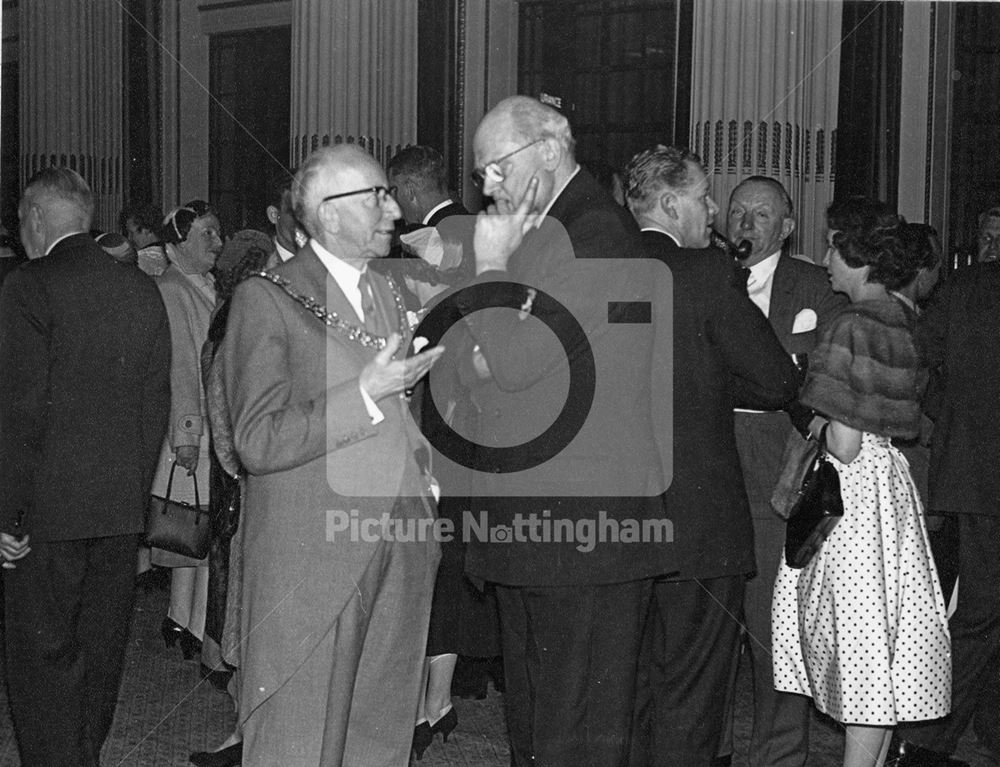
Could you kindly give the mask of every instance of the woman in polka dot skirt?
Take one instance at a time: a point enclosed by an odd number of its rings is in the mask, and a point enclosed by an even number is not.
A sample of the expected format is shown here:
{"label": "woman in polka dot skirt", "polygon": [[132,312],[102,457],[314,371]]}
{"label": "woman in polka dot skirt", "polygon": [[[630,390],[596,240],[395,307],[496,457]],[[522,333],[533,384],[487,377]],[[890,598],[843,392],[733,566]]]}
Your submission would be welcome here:
{"label": "woman in polka dot skirt", "polygon": [[919,422],[919,398],[926,380],[913,343],[911,314],[889,292],[907,283],[917,271],[899,240],[896,217],[877,216],[873,208],[867,223],[832,233],[828,270],[833,288],[848,295],[853,303],[833,320],[812,357],[801,400],[829,418],[826,447],[839,474],[845,514],[813,559],[803,569],[791,569],[783,561],[775,586],[772,616],[775,688],[812,697],[818,709],[847,726],[844,767],[870,767],[884,763],[893,726],[899,722],[940,718],[950,711],[951,664],[949,636],[944,601],[931,554],[920,501],[906,461],[889,438],[915,436]]}

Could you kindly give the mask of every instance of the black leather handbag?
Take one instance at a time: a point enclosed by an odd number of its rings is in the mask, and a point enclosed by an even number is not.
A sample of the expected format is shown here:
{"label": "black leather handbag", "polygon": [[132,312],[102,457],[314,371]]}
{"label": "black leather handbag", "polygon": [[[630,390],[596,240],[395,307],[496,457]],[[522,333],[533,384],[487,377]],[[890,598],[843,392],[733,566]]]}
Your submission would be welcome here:
{"label": "black leather handbag", "polygon": [[152,494],[147,510],[146,525],[146,542],[148,546],[161,549],[197,560],[203,559],[208,553],[210,545],[211,529],[209,510],[201,508],[198,490],[197,478],[194,479],[195,504],[171,500],[171,492],[176,462],[171,466],[165,498]]}
{"label": "black leather handbag", "polygon": [[805,474],[796,500],[787,519],[785,547],[785,561],[788,566],[796,569],[806,567],[843,515],[843,505],[840,488],[839,473],[827,457],[825,449],[826,426],[820,434],[818,451],[811,465]]}

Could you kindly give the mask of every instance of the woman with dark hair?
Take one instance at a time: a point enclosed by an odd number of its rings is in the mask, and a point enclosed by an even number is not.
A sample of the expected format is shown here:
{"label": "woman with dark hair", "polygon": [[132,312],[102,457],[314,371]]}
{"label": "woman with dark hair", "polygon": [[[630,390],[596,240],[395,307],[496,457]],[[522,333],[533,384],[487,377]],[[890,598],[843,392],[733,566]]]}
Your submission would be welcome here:
{"label": "woman with dark hair", "polygon": [[838,223],[843,227],[831,233],[828,270],[834,290],[847,294],[853,302],[833,320],[813,355],[801,397],[802,403],[827,417],[826,450],[840,476],[844,515],[811,561],[801,570],[782,565],[775,586],[773,607],[775,688],[811,697],[819,709],[847,727],[844,767],[871,767],[884,764],[892,729],[898,722],[938,718],[949,713],[951,677],[950,644],[945,607],[928,540],[921,503],[905,459],[889,440],[915,436],[920,422],[919,399],[926,380],[911,334],[911,320],[901,302],[890,294],[912,280],[917,268],[899,235],[898,219],[873,206],[866,213]]}
{"label": "woman with dark hair", "polygon": [[[207,503],[209,494],[209,446],[206,407],[200,372],[200,352],[208,333],[209,322],[216,303],[216,290],[211,271],[222,248],[219,220],[205,201],[195,200],[174,210],[167,216],[161,233],[170,263],[163,273],[155,278],[167,311],[171,333],[171,412],[167,435],[153,484],[153,494],[166,497],[169,483],[172,499],[192,503],[196,501],[195,484],[201,504]],[[204,631],[208,581],[207,560],[198,561],[156,548],[152,553],[152,564],[172,568],[170,606],[160,630],[168,648],[179,642],[184,658],[192,658],[200,651]],[[214,658],[208,657],[208,665],[215,665]]]}

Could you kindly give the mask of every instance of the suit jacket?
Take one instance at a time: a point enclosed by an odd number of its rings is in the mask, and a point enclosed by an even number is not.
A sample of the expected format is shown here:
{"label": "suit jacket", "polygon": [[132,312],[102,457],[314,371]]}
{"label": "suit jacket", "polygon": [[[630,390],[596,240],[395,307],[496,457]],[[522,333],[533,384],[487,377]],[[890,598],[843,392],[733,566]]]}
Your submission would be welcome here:
{"label": "suit jacket", "polygon": [[458,282],[462,284],[472,279],[475,275],[475,261],[473,247],[475,224],[475,218],[460,202],[453,202],[435,212],[428,220],[428,226],[434,226],[445,243],[451,246],[462,245],[462,256],[458,270]]}
{"label": "suit jacket", "polygon": [[932,436],[929,475],[929,511],[1000,515],[1000,475],[995,467],[1000,451],[1000,422],[996,416],[1000,397],[1000,263],[983,263],[957,271],[941,286],[918,322],[916,338],[923,357],[937,379],[937,408],[928,413],[935,422]]}
{"label": "suit jacket", "polygon": [[[792,257],[781,255],[774,274],[767,320],[788,355],[807,355],[812,352],[830,321],[849,303],[846,297],[831,290],[825,269]],[[781,472],[784,447],[794,432],[787,413],[750,414],[736,413],[737,444],[743,467],[752,516],[761,519],[778,519],[769,501]],[[816,328],[812,331],[792,333],[796,316],[805,309],[812,309],[817,317]]]}
{"label": "suit jacket", "polygon": [[[491,496],[472,509],[490,511],[490,525],[510,525],[518,514],[551,512],[551,519],[599,519],[601,512],[612,519],[663,520],[662,479],[649,416],[653,330],[652,323],[611,321],[614,302],[653,301],[652,263],[633,257],[639,254],[635,223],[582,168],[556,199],[541,227],[530,232],[510,259],[507,272],[483,273],[472,284],[490,286],[492,296],[506,298],[513,307],[531,306],[525,313],[498,308],[482,310],[469,301],[459,306],[492,372],[492,379],[474,392],[480,411],[477,443],[487,449],[517,446],[517,458],[536,465],[513,472],[502,460],[488,460],[476,482]],[[575,543],[518,541],[489,544],[473,536],[467,552],[467,572],[479,578],[512,585],[566,585],[622,582],[674,570],[669,545],[604,542],[584,551]],[[573,384],[586,379],[587,352],[593,353],[593,398],[570,391],[570,365],[574,370]],[[559,414],[582,421],[582,427],[551,428]],[[550,304],[527,288],[547,293],[566,309]],[[586,335],[572,339],[574,319]],[[561,440],[573,436],[569,443],[552,455]],[[516,283],[503,288],[497,279]],[[538,319],[549,320],[552,331]],[[556,334],[568,341],[565,349]]]}
{"label": "suit jacket", "polygon": [[[379,540],[351,540],[348,529],[335,534],[327,517],[331,511],[354,512],[360,523],[391,513],[397,496],[420,497],[425,491],[413,453],[423,442],[407,411],[407,402],[392,395],[377,402],[385,419],[374,425],[361,398],[358,379],[362,369],[377,354],[328,327],[273,283],[252,277],[238,286],[232,300],[225,339],[217,353],[237,452],[246,470],[242,634],[246,639],[240,664],[244,672],[240,710],[244,720],[293,674],[334,624],[379,544]],[[288,280],[295,292],[315,299],[352,324],[361,324],[353,309],[310,245],[273,271]],[[389,286],[380,275],[370,274],[375,298],[393,328],[398,319]],[[431,503],[424,503],[424,516],[432,516]]]}
{"label": "suit jacket", "polygon": [[[775,270],[769,307],[768,320],[787,354],[807,354],[814,348],[828,323],[849,303],[846,296],[834,292],[830,286],[826,272],[823,268],[792,257],[782,255]],[[817,325],[816,330],[802,333],[793,333],[794,320],[798,313],[810,307],[817,315]]]}
{"label": "suit jacket", "polygon": [[781,408],[796,397],[798,372],[760,311],[733,283],[732,259],[716,250],[680,250],[667,235],[649,230],[641,234],[649,256],[665,262],[672,274],[673,332],[672,370],[661,367],[662,374],[673,374],[673,425],[658,408],[658,440],[671,442],[660,447],[665,456],[672,452],[672,482],[666,493],[667,512],[674,521],[679,578],[709,578],[750,572],[754,568],[753,533],[734,435],[733,404],[765,409]]}
{"label": "suit jacket", "polygon": [[10,533],[20,511],[25,513],[24,529],[35,542],[141,533],[152,476],[169,409],[170,338],[165,309],[153,281],[133,266],[115,262],[86,234],[78,234],[59,241],[49,254],[8,275],[0,301],[0,462],[0,529]]}

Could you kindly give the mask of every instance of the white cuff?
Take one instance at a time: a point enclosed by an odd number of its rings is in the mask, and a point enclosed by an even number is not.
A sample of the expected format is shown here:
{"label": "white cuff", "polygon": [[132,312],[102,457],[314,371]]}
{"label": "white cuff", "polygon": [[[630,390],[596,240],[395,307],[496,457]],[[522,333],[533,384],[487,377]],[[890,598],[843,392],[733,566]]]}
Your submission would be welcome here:
{"label": "white cuff", "polygon": [[375,402],[359,383],[359,390],[369,416],[370,416],[372,425],[376,425],[384,420],[384,415]]}

